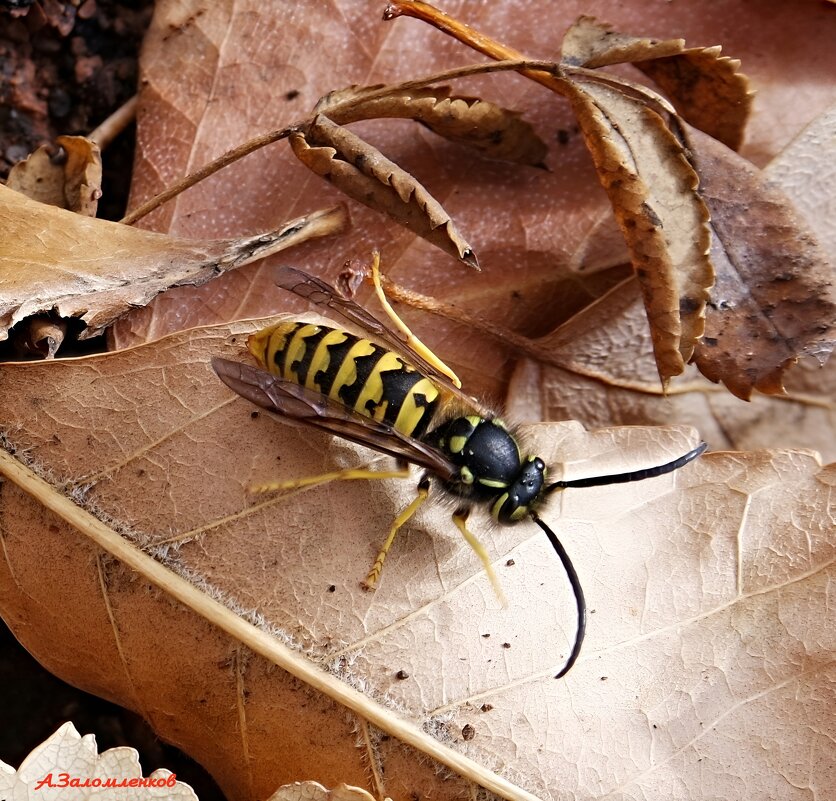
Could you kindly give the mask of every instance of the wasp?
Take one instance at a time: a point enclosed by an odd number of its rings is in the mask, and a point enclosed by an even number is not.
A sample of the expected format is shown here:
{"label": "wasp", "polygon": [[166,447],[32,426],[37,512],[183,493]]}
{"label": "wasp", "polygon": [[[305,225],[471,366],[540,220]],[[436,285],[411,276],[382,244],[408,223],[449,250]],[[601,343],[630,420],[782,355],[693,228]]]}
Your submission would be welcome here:
{"label": "wasp", "polygon": [[329,284],[300,270],[284,266],[275,272],[276,285],[339,316],[368,336],[361,336],[338,327],[295,321],[280,322],[249,336],[248,347],[260,367],[217,358],[211,362],[217,374],[237,394],[293,423],[312,426],[397,459],[398,473],[355,469],[289,482],[274,482],[254,488],[257,492],[293,488],[338,479],[366,479],[409,475],[409,464],[423,468],[415,499],[397,516],[364,583],[370,589],[377,584],[387,554],[397,534],[429,496],[432,482],[458,502],[451,519],[480,559],[501,600],[505,601],[486,551],[467,527],[467,518],[476,504],[485,507],[500,525],[532,520],[547,536],[563,565],[577,604],[577,625],[574,645],[557,679],[569,672],[579,655],[586,628],[586,607],[581,582],[563,545],[538,513],[548,496],[559,490],[642,480],[675,471],[698,457],[706,447],[705,442],[672,462],[638,471],[566,481],[547,482],[547,466],[542,458],[525,453],[517,436],[497,414],[462,392],[457,376],[411,332],[390,306],[380,283],[378,254],[374,254],[370,272],[378,298],[393,324],[388,326]]}

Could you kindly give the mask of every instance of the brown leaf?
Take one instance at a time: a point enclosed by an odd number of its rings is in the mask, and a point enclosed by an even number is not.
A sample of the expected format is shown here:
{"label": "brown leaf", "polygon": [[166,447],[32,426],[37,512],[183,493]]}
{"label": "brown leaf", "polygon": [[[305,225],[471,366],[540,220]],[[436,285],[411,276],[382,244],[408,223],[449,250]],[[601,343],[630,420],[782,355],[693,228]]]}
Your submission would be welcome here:
{"label": "brown leaf", "polygon": [[625,425],[685,422],[695,426],[713,449],[748,450],[767,447],[804,448],[821,452],[825,462],[836,459],[836,360],[831,359],[823,370],[817,365],[799,365],[788,373],[788,396],[768,397],[756,393],[747,404],[700,376],[693,364],[669,385],[666,397],[661,393],[639,286],[634,278],[619,285],[550,334],[529,342],[528,347],[517,350],[530,356],[519,363],[510,382],[506,404],[509,418],[520,421],[576,419],[589,428],[614,423]]}
{"label": "brown leaf", "polygon": [[[226,150],[258,134],[304,118],[322,94],[350,83],[381,83],[435,72],[471,59],[454,44],[410,19],[381,26],[380,9],[354,2],[335,15],[327,4],[311,6],[301,15],[246,0],[234,15],[227,4],[197,5],[159,0],[143,52],[143,83],[133,195],[134,206]],[[542,333],[549,329],[548,306],[563,299],[552,284],[553,272],[564,267],[607,202],[597,183],[568,105],[548,99],[540,87],[508,75],[455,87],[521,111],[550,146],[547,164],[551,172],[516,169],[478,159],[462,148],[447,145],[429,132],[395,124],[374,124],[374,145],[430,187],[478,252],[482,275],[459,270],[422,241],[364,206],[351,209],[355,227],[347,236],[283,255],[280,260],[333,279],[347,258],[366,259],[371,248],[382,249],[384,268],[399,282],[487,314],[499,324]],[[646,4],[590,0],[582,10],[613,23],[618,30],[648,31],[659,39],[680,35],[690,42],[723,43],[724,51],[739,56],[758,91],[757,107],[747,133],[746,157],[764,165],[832,100],[831,76],[834,71],[830,9],[818,4],[773,3],[753,27],[751,13],[734,5],[709,15],[699,0],[661,4],[658,15],[648,17]],[[336,201],[337,192],[300,165],[287,147],[274,146],[231,167],[232,178],[206,181],[166,206],[142,224],[196,239],[240,234]],[[270,281],[275,260],[226,275],[199,289],[167,293],[121,327],[118,340],[122,346],[188,326],[270,314],[281,302]],[[515,0],[500,3],[466,4],[461,12],[471,24],[531,54],[554,54],[560,34],[577,18],[577,4],[550,5],[547,25],[532,17],[529,4]],[[415,316],[410,321],[427,341],[458,364],[474,391],[502,396],[511,365],[506,351],[470,330]],[[254,35],[259,41],[259,59],[241,59],[251,49]],[[199,26],[181,24],[200,10]],[[480,370],[472,365],[472,352],[480,352]]]}
{"label": "brown leaf", "polygon": [[[443,138],[474,148],[487,158],[532,166],[542,166],[547,153],[547,146],[520,114],[479,98],[451,95],[450,87],[439,86],[397,92],[371,100],[363,100],[364,87],[354,87],[329,93],[317,105],[315,110],[340,125],[366,119],[389,118],[401,118],[417,120]],[[333,107],[351,100],[350,106],[339,109]],[[364,90],[381,89],[381,84]]]}
{"label": "brown leaf", "polygon": [[661,116],[642,101],[612,87],[577,75],[566,86],[601,181],[608,193],[642,287],[660,377],[663,383],[683,370],[703,332],[705,306],[713,280],[713,272],[708,257],[708,212],[697,192],[698,179],[685,150]]}
{"label": "brown leaf", "polygon": [[4,248],[0,256],[0,340],[8,336],[8,328],[29,316],[54,310],[60,317],[81,319],[87,326],[79,338],[92,337],[131,308],[145,304],[158,293],[172,286],[202,283],[221,273],[315,236],[332,233],[340,228],[345,220],[341,210],[316,213],[306,219],[294,221],[277,230],[237,239],[197,242],[166,236],[76,214],[28,199],[25,195],[0,186],[0,227]]}
{"label": "brown leaf", "polygon": [[716,271],[716,281],[707,318],[705,336],[695,352],[695,361],[701,372],[713,381],[722,381],[735,395],[748,400],[754,388],[769,395],[783,392],[783,374],[800,356],[811,355],[823,363],[833,348],[836,301],[832,266],[785,195],[767,182],[756,168],[712,139],[695,130],[690,133],[694,148],[694,158],[701,176],[701,192],[711,210],[712,258]]}
{"label": "brown leaf", "polygon": [[[671,383],[667,398],[659,397],[657,375],[637,282],[631,281],[604,296],[560,328],[517,349],[538,361],[525,360],[517,367],[509,387],[508,412],[515,420],[577,419],[589,428],[609,424],[667,424],[677,420],[695,425],[712,448],[742,450],[780,446],[818,450],[826,461],[836,460],[836,360],[830,359],[823,369],[811,357],[792,368],[786,377],[788,395],[767,397],[756,392],[746,404],[699,377],[693,366]],[[832,188],[836,182],[827,182],[832,170],[829,142],[836,132],[830,111],[825,111],[765,169],[764,177],[788,194],[804,212],[820,243],[836,243],[836,210]],[[605,220],[600,221],[573,259],[581,263],[608,263],[608,249],[617,262],[619,246]]]}
{"label": "brown leaf", "polygon": [[[368,763],[379,765],[385,793],[400,801],[417,792],[443,800],[472,798],[473,781],[509,798],[556,799],[556,786],[582,800],[623,791],[655,798],[673,781],[686,788],[706,787],[703,767],[676,755],[695,749],[707,759],[757,741],[744,760],[713,760],[712,787],[735,785],[756,774],[762,797],[779,797],[797,753],[814,749],[831,672],[828,586],[835,562],[827,503],[835,473],[804,453],[711,454],[678,473],[626,487],[565,491],[543,512],[575,559],[593,613],[581,661],[563,682],[553,678],[574,632],[572,601],[550,544],[528,525],[486,529],[479,514],[471,521],[493,558],[510,603],[502,610],[474,556],[461,544],[444,509],[430,509],[399,535],[377,593],[364,593],[358,585],[395,513],[414,493],[413,482],[347,482],[264,501],[248,498],[246,486],[264,478],[291,478],[362,463],[370,454],[340,441],[279,424],[227,392],[208,367],[208,356],[238,354],[250,325],[197,330],[112,355],[0,367],[7,417],[19,423],[4,438],[19,460],[2,455],[3,556],[0,566],[0,608],[37,658],[78,685],[139,709],[165,738],[174,739],[212,770],[230,799],[266,798],[278,784],[315,774],[328,786],[347,781],[382,795],[368,775]],[[526,427],[527,448],[549,460],[554,477],[575,477],[657,463],[679,454],[695,441],[689,429],[629,428],[589,432],[567,423]],[[823,786],[827,764],[816,760],[803,768],[807,785]],[[36,467],[67,494],[43,485],[24,465]],[[638,756],[622,743],[651,737]],[[512,783],[483,768],[500,764]],[[108,525],[68,502],[67,493]],[[445,759],[454,773],[439,773],[436,760]]]}
{"label": "brown leaf", "polygon": [[35,200],[92,217],[96,216],[98,200],[101,196],[101,181],[102,171],[100,150],[96,143],[84,137],[70,136],[60,136],[55,141],[61,148],[56,154],[53,147],[43,146],[30,155],[27,159],[15,165],[10,172],[6,186],[24,194]]}
{"label": "brown leaf", "polygon": [[[709,257],[708,212],[697,191],[698,177],[689,160],[671,107],[659,96],[645,88],[583,68],[565,66],[561,69],[520,69],[522,75],[570,99],[601,182],[607,192],[631,254],[631,260],[642,285],[660,378],[664,384],[673,376],[681,373],[704,329],[705,304],[714,279]],[[498,60],[524,58],[524,54],[498,42],[426,3],[405,0],[388,5],[383,18],[392,19],[403,14],[420,18],[480,52]]]}
{"label": "brown leaf", "polygon": [[48,359],[53,358],[61,346],[67,334],[67,321],[59,318],[55,319],[47,315],[36,315],[25,320],[13,331],[20,334],[13,342],[13,347],[17,354],[26,357],[34,355]]}
{"label": "brown leaf", "polygon": [[765,178],[785,193],[813,230],[819,243],[826,253],[836,253],[836,161],[831,156],[836,150],[836,103],[814,119],[764,170]]}
{"label": "brown leaf", "polygon": [[734,150],[741,148],[754,97],[748,78],[739,72],[740,60],[721,55],[721,46],[686,49],[679,55],[639,62],[634,65],[651,78],[673,104],[680,116],[690,124]]}
{"label": "brown leaf", "polygon": [[635,36],[618,32],[611,25],[597,21],[594,17],[580,16],[565,32],[561,47],[561,63],[573,66],[593,68],[675,55],[683,51],[686,41],[682,38],[662,40]]}
{"label": "brown leaf", "polygon": [[632,63],[654,81],[686,121],[735,150],[740,149],[753,98],[748,79],[739,72],[740,61],[722,56],[720,47],[686,48],[684,39],[659,40],[620,33],[610,25],[599,22],[590,17],[581,17],[569,29],[564,37],[561,57],[563,62],[570,65],[594,68],[622,63]]}
{"label": "brown leaf", "polygon": [[346,194],[371,208],[385,213],[413,232],[472,267],[478,266],[474,253],[444,209],[415,178],[347,129],[337,125],[323,115],[317,115],[304,134],[292,134],[289,140],[295,154],[309,169],[328,180]]}

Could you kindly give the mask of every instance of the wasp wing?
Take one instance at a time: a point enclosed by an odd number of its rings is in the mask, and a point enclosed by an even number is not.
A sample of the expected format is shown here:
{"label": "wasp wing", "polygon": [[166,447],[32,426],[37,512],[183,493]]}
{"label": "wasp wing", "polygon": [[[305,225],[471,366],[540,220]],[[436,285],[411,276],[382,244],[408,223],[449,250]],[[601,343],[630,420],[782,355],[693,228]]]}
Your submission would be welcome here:
{"label": "wasp wing", "polygon": [[327,307],[366,332],[374,339],[386,345],[402,356],[420,372],[461,400],[464,404],[486,416],[491,413],[486,409],[474,399],[465,394],[409,345],[408,341],[396,330],[384,324],[357,303],[340,295],[336,289],[324,281],[303,271],[287,266],[276,268],[273,278],[277,285],[316,305]]}
{"label": "wasp wing", "polygon": [[429,470],[443,480],[452,480],[458,470],[440,450],[418,440],[405,436],[387,424],[368,418],[332,401],[323,395],[282,379],[260,368],[220,358],[212,358],[212,367],[223,382],[235,392],[255,404],[276,413],[291,422],[310,425],[398,459],[403,459]]}

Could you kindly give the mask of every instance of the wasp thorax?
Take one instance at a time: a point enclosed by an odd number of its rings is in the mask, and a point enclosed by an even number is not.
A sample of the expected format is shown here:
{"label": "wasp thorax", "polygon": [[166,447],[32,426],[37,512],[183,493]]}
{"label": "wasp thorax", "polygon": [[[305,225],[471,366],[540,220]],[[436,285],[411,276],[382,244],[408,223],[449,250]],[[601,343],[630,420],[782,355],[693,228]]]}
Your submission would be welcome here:
{"label": "wasp thorax", "polygon": [[500,420],[470,415],[451,420],[431,434],[430,440],[444,451],[450,460],[460,468],[457,480],[448,484],[448,488],[460,495],[490,502],[493,517],[502,523],[511,523],[523,519],[541,494],[544,483],[545,463],[537,457],[531,457],[523,461],[517,441]]}

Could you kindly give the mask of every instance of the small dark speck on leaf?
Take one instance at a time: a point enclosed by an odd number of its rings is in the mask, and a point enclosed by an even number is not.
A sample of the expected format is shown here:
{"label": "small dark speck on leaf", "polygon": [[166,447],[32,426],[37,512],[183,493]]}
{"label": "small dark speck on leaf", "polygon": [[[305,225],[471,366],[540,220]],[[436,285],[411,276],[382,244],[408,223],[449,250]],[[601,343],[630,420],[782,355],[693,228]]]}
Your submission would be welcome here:
{"label": "small dark speck on leaf", "polygon": [[480,708],[482,712],[488,712],[492,710],[494,706],[488,703],[484,703]]}
{"label": "small dark speck on leaf", "polygon": [[299,90],[293,89],[285,92],[285,98],[287,101],[291,101],[297,98],[300,94]]}
{"label": "small dark speck on leaf", "polygon": [[467,741],[472,740],[475,736],[475,729],[471,724],[466,724],[462,729],[462,735],[463,739]]}
{"label": "small dark speck on leaf", "polygon": [[600,679],[600,681],[605,681],[609,678],[606,676],[601,676]]}
{"label": "small dark speck on leaf", "polygon": [[257,411],[252,411],[250,415],[251,417],[251,419],[257,419],[260,415],[261,414]]}
{"label": "small dark speck on leaf", "polygon": [[484,638],[488,638],[491,636],[490,633],[485,633],[481,635]]}
{"label": "small dark speck on leaf", "polygon": [[328,586],[328,592],[332,593],[336,591],[336,585],[332,585],[334,584]]}
{"label": "small dark speck on leaf", "polygon": [[556,137],[558,144],[563,145],[567,145],[570,140],[570,134],[568,130],[564,129],[558,129],[557,132]]}
{"label": "small dark speck on leaf", "polygon": [[404,680],[408,679],[410,674],[406,671],[402,669],[395,674],[395,677],[400,680]]}
{"label": "small dark speck on leaf", "polygon": [[506,649],[510,649],[511,648],[511,644],[507,642],[503,642],[505,643],[502,643],[502,647]]}
{"label": "small dark speck on leaf", "polygon": [[506,566],[510,567],[515,565],[515,561],[512,559],[508,559],[506,563]]}

